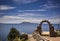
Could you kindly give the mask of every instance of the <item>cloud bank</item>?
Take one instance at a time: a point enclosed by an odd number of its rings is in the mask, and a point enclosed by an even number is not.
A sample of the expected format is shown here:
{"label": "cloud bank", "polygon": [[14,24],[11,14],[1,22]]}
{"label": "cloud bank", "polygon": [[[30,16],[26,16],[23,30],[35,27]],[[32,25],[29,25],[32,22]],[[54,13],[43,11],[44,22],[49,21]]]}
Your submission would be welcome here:
{"label": "cloud bank", "polygon": [[[55,24],[60,23],[60,19],[58,18],[51,19],[54,17],[50,18],[46,18],[46,17],[45,15],[41,14],[36,14],[30,13],[32,14],[23,13],[25,14],[20,15],[22,14],[19,15],[19,14],[15,16],[9,16],[7,15],[0,18],[0,23],[15,23],[28,22],[35,23],[39,23],[43,20],[45,19],[50,21],[51,23]],[[40,17],[45,17],[45,18],[40,18]],[[40,16],[39,19],[38,16],[39,16]],[[34,18],[34,16],[35,16],[35,17]]]}

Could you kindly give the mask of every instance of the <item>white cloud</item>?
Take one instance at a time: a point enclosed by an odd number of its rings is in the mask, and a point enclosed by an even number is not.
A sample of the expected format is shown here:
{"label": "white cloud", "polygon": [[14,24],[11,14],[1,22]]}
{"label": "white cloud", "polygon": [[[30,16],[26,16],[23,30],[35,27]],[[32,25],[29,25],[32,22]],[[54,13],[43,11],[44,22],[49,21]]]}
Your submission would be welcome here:
{"label": "white cloud", "polygon": [[22,13],[21,15],[19,12],[17,16],[24,17],[44,17],[46,15],[35,13]]}
{"label": "white cloud", "polygon": [[52,3],[54,2],[46,1],[48,2],[39,7],[50,8],[56,8],[60,7],[60,6],[59,6],[55,4]]}
{"label": "white cloud", "polygon": [[22,17],[16,16],[4,16],[1,18],[6,19],[24,19]]}
{"label": "white cloud", "polygon": [[24,3],[22,4],[27,3],[36,2],[38,0],[13,0],[13,1],[18,3],[19,4]]}
{"label": "white cloud", "polygon": [[14,7],[6,5],[0,5],[0,10],[4,10],[15,9],[17,7]]}
{"label": "white cloud", "polygon": [[39,12],[43,11],[46,11],[46,9],[38,9],[36,10],[18,10],[18,12],[32,12],[41,11]]}
{"label": "white cloud", "polygon": [[57,18],[53,19],[49,19],[50,22],[56,24],[60,24],[60,19],[55,19]]}
{"label": "white cloud", "polygon": [[18,12],[18,16],[33,16],[35,14],[31,13],[25,13],[19,14]]}
{"label": "white cloud", "polygon": [[24,10],[27,11],[46,11],[46,9],[38,9],[36,10]]}
{"label": "white cloud", "polygon": [[41,19],[33,18],[24,17],[14,16],[4,16],[0,18],[0,23],[20,23],[25,21],[26,22],[36,23],[40,22]]}
{"label": "white cloud", "polygon": [[35,15],[40,16],[37,14],[22,14],[24,15],[19,14],[21,15],[11,16],[6,16],[0,17],[0,23],[20,23],[25,21],[26,22],[36,23],[40,23],[41,21],[45,19],[50,21],[50,22],[55,24],[56,23],[60,23],[60,19],[58,18],[52,18],[54,19],[50,18],[47,18],[45,16],[40,14],[41,17],[43,17],[44,16],[46,18],[41,18],[39,17],[40,18],[34,17],[30,17],[33,16],[37,16]]}
{"label": "white cloud", "polygon": [[0,18],[0,23],[20,23],[23,18],[18,16],[4,16]]}
{"label": "white cloud", "polygon": [[43,6],[47,8],[57,8],[58,6],[50,4],[44,4]]}

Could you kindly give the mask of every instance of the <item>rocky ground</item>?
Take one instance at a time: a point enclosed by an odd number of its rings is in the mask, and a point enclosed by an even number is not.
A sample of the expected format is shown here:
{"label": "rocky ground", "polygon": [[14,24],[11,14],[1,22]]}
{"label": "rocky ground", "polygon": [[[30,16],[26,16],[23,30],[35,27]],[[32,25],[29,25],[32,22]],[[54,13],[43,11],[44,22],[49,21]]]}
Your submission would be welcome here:
{"label": "rocky ground", "polygon": [[28,39],[29,37],[29,41],[36,41],[32,36],[32,34],[27,35],[29,36]]}
{"label": "rocky ground", "polygon": [[[51,41],[60,41],[60,37],[52,37],[46,36],[42,36],[42,37]],[[36,41],[32,36],[32,34],[28,34],[29,38],[29,41]]]}

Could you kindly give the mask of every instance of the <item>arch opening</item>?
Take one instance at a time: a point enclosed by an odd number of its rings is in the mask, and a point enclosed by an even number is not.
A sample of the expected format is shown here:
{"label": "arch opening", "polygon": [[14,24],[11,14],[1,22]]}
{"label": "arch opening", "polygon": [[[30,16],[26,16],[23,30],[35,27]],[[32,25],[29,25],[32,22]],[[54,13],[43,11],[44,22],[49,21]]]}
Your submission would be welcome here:
{"label": "arch opening", "polygon": [[42,28],[42,35],[49,36],[50,34],[49,29],[50,31],[49,26],[49,24],[47,22],[43,22],[45,23],[42,23],[41,28],[42,26],[41,30]]}

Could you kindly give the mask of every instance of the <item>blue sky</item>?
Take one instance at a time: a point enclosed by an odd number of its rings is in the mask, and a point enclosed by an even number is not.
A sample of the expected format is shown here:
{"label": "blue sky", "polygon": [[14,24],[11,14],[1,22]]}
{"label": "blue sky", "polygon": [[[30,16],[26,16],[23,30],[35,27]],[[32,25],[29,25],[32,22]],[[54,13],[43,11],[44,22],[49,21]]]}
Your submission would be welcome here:
{"label": "blue sky", "polygon": [[55,24],[56,23],[60,23],[60,0],[0,0],[0,23],[15,23],[28,22],[35,23],[39,23],[43,20],[49,20],[50,22]]}

